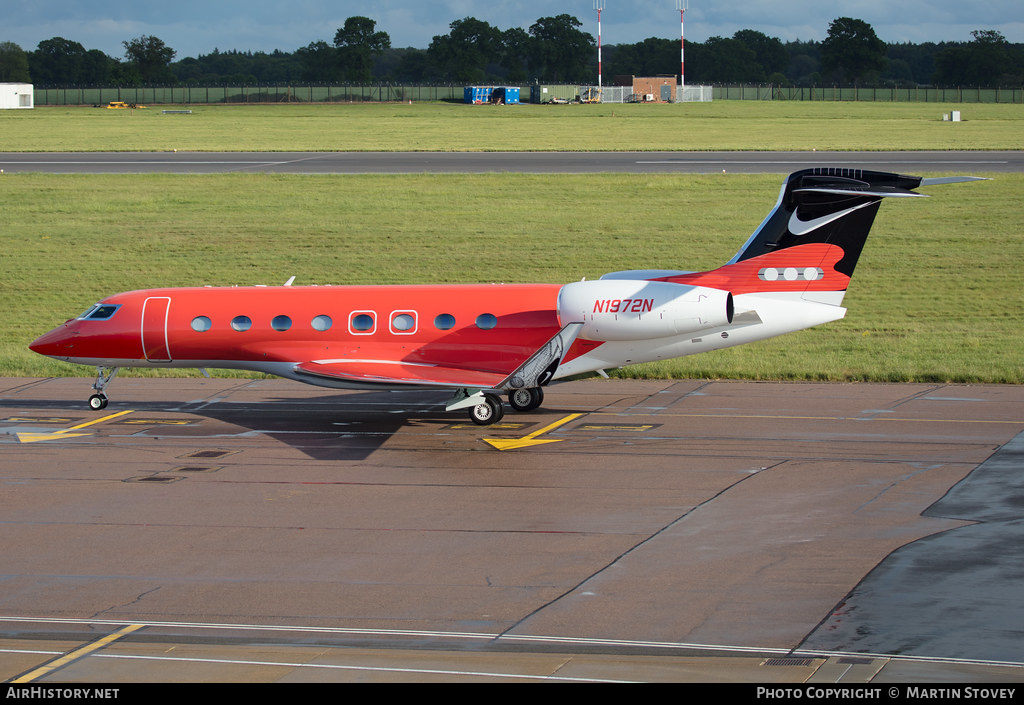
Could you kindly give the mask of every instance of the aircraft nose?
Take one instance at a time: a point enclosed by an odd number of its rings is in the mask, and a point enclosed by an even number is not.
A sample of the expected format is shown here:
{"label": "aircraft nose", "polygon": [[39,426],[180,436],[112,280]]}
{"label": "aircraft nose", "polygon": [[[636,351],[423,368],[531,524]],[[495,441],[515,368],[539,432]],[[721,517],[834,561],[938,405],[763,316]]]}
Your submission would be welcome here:
{"label": "aircraft nose", "polygon": [[73,340],[77,333],[71,330],[65,325],[54,329],[37,338],[28,347],[33,351],[44,356],[58,357],[67,356],[73,346]]}

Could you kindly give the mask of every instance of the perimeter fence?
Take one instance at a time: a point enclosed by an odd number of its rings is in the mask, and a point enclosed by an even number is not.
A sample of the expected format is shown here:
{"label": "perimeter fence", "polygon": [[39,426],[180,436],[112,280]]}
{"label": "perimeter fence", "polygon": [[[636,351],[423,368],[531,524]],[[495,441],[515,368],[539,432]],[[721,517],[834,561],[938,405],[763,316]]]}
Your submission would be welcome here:
{"label": "perimeter fence", "polygon": [[[464,85],[400,85],[383,83],[362,85],[295,85],[291,84],[243,85],[34,88],[35,106],[68,106],[106,105],[114,101],[142,105],[250,104],[271,103],[343,103],[464,101]],[[970,103],[1024,103],[1024,87],[989,88],[971,87],[866,87],[822,86],[800,87],[765,84],[732,84],[709,86],[687,86],[685,95],[676,95],[674,102],[721,100]],[[562,96],[571,101],[579,94],[579,85],[552,86],[549,94]],[[612,101],[612,88],[604,87],[609,96],[602,102],[629,102],[628,98]],[[523,97],[531,95],[530,85],[519,88]]]}
{"label": "perimeter fence", "polygon": [[389,102],[462,101],[464,86],[442,85],[403,85],[381,84],[355,85],[311,85],[273,84],[266,85],[151,86],[127,87],[82,87],[34,88],[35,105],[91,105],[102,106],[114,102],[144,105],[245,104],[254,103],[280,103]]}
{"label": "perimeter fence", "polygon": [[784,86],[769,84],[737,84],[731,85],[715,86],[714,100],[807,101],[888,102],[985,103],[1024,103],[1024,87],[983,88],[979,87],[930,87],[923,86],[899,87],[816,86],[806,87]]}

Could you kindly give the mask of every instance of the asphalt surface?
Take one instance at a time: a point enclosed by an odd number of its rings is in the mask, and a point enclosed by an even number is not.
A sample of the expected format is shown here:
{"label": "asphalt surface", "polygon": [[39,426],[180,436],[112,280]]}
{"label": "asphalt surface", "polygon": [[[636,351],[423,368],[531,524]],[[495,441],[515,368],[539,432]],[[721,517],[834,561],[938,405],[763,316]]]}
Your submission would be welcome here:
{"label": "asphalt surface", "polygon": [[82,173],[217,173],[252,172],[304,174],[512,173],[705,173],[716,172],[785,174],[811,166],[839,166],[906,173],[931,172],[953,172],[964,175],[979,172],[1019,172],[1024,170],[1024,151],[961,152],[937,151],[933,152],[561,152],[317,152],[309,153],[279,152],[25,153],[0,153],[0,169],[5,172]]}
{"label": "asphalt surface", "polygon": [[[1002,386],[765,384],[724,382],[582,381],[552,387],[544,409],[483,430],[445,412],[436,396],[329,392],[278,380],[116,380],[107,410],[87,411],[87,379],[0,379],[0,511],[5,529],[0,598],[0,679],[29,683],[384,681],[633,681],[787,683],[971,682],[1024,680],[1021,607],[1015,593],[1024,561],[1020,525],[1024,388]],[[417,173],[482,172],[785,173],[816,164],[905,172],[1020,172],[1022,152],[804,153],[166,153],[0,154],[3,172],[96,173]],[[548,441],[500,451],[488,438]]]}
{"label": "asphalt surface", "polygon": [[[641,681],[779,683],[971,682],[1024,680],[1018,588],[1024,551],[1019,528],[1024,388],[1011,386],[808,384],[683,381],[584,380],[552,386],[542,409],[484,429],[443,410],[443,399],[432,393],[345,393],[276,380],[119,378],[110,386],[111,405],[100,413],[87,410],[89,379],[0,379],[0,506],[4,535],[0,598],[0,679],[27,683],[179,681]],[[538,441],[505,451],[487,441],[494,438]]]}

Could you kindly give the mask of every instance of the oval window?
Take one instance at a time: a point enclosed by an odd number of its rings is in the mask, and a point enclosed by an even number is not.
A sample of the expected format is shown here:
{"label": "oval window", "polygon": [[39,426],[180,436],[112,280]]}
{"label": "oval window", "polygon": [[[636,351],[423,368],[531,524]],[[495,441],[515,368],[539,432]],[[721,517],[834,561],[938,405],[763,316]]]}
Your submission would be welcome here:
{"label": "oval window", "polygon": [[365,333],[372,332],[375,326],[375,321],[372,315],[366,313],[362,313],[353,316],[350,321],[350,327],[355,332]]}
{"label": "oval window", "polygon": [[455,326],[456,320],[454,316],[450,314],[444,313],[438,315],[434,320],[435,327],[440,330],[450,330]]}
{"label": "oval window", "polygon": [[479,329],[493,329],[497,323],[497,318],[492,314],[486,313],[479,315],[476,319],[476,324]]}
{"label": "oval window", "polygon": [[321,331],[325,331],[331,328],[333,323],[331,318],[326,315],[318,315],[312,319],[311,325],[314,330]]}
{"label": "oval window", "polygon": [[281,331],[286,331],[291,327],[292,323],[290,317],[283,315],[277,315],[272,320],[271,325],[274,330]]}
{"label": "oval window", "polygon": [[204,332],[210,330],[212,327],[211,319],[205,316],[198,316],[191,321],[191,328],[197,332]]}
{"label": "oval window", "polygon": [[247,316],[236,316],[231,322],[231,327],[237,331],[246,331],[250,329],[252,325],[251,319]]}
{"label": "oval window", "polygon": [[391,320],[392,329],[397,332],[407,332],[412,331],[415,327],[415,319],[412,314],[405,313],[401,313],[393,316]]}

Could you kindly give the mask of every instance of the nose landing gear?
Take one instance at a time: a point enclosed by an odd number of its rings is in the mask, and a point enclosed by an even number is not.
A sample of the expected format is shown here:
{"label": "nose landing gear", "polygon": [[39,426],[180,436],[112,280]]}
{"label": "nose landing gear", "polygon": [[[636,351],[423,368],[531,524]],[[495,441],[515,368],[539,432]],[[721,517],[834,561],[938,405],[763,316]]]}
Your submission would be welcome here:
{"label": "nose landing gear", "polygon": [[107,368],[100,365],[97,369],[97,377],[91,388],[97,393],[90,396],[88,400],[89,407],[93,410],[103,410],[108,404],[108,399],[104,392],[107,385],[112,381],[119,371],[120,367]]}

